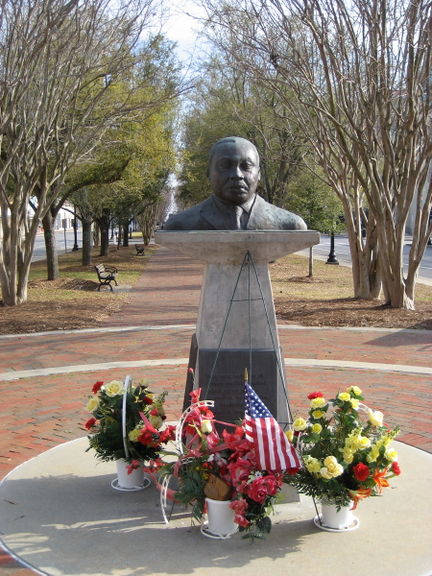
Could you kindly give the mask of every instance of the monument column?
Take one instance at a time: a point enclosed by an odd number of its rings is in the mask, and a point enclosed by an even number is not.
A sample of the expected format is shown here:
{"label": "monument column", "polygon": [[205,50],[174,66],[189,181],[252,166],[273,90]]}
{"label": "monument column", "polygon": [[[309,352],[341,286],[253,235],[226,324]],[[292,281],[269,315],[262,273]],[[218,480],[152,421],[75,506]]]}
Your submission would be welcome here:
{"label": "monument column", "polygon": [[[234,230],[177,231],[164,230],[156,232],[155,239],[157,243],[204,262],[205,266],[196,331],[192,342],[189,366],[194,368],[196,384],[203,389],[202,398],[215,400],[215,414],[219,420],[234,422],[243,418],[244,406],[243,373],[248,368],[250,383],[269,409],[282,425],[289,420],[282,351],[280,349],[268,263],[288,254],[304,249],[319,243],[319,232],[306,230]],[[185,405],[189,403],[188,394],[192,384],[190,379],[186,386]]]}

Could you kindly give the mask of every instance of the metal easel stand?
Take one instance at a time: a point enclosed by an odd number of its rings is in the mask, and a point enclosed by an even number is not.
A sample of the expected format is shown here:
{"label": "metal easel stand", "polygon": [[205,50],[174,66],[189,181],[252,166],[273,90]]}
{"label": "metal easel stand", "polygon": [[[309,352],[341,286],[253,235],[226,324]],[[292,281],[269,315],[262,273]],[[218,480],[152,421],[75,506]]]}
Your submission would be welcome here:
{"label": "metal easel stand", "polygon": [[[280,350],[277,344],[277,338],[271,325],[269,313],[264,297],[262,288],[254,261],[251,252],[247,251],[242,262],[234,287],[227,312],[225,318],[215,357],[207,384],[203,389],[203,399],[208,398],[226,330],[234,303],[239,302],[248,302],[248,328],[249,362],[248,371],[250,384],[253,385],[252,356],[252,302],[256,301],[260,301],[263,307],[274,353],[276,358],[278,372],[283,390],[284,399],[286,403],[287,412],[289,420],[284,427],[292,424],[293,419],[287,394],[285,376],[281,357]],[[238,290],[240,280],[243,273],[247,274],[247,298],[237,298],[236,294]],[[259,291],[259,297],[252,298],[252,282],[254,279]]]}

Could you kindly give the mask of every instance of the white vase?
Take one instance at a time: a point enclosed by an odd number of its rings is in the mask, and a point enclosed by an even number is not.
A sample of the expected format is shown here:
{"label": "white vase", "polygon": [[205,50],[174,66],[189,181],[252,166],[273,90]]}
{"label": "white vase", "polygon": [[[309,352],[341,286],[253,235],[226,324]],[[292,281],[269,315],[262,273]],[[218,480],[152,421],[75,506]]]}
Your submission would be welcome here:
{"label": "white vase", "polygon": [[347,506],[343,506],[338,509],[335,503],[321,502],[321,512],[320,516],[314,519],[315,524],[321,529],[329,531],[349,531],[358,528],[359,524],[359,520],[353,513],[351,509],[353,504],[352,502]]}
{"label": "white vase", "polygon": [[126,460],[116,460],[117,477],[111,484],[113,488],[122,491],[128,491],[141,490],[146,487],[149,483],[148,479],[144,477],[144,473],[142,465],[132,470],[130,474],[128,472],[128,468],[130,465]]}
{"label": "white vase", "polygon": [[228,538],[233,534],[238,531],[238,526],[234,521],[235,512],[230,507],[231,500],[225,501],[215,500],[210,498],[206,498],[208,524],[200,530],[206,536],[211,538],[222,539]]}

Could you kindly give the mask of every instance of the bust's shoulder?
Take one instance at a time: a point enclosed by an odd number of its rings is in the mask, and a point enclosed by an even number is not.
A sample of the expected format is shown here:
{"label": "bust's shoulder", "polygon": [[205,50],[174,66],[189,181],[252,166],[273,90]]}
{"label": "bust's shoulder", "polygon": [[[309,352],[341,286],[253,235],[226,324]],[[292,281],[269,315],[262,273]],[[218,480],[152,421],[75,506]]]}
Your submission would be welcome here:
{"label": "bust's shoulder", "polygon": [[192,230],[199,226],[199,222],[201,218],[201,213],[206,210],[211,203],[211,196],[200,203],[196,205],[175,214],[170,215],[168,219],[164,224],[163,229],[168,230]]}
{"label": "bust's shoulder", "polygon": [[253,209],[253,216],[251,219],[251,226],[264,229],[297,230],[300,230],[308,228],[301,217],[285,209],[269,203],[262,197],[257,194]]}

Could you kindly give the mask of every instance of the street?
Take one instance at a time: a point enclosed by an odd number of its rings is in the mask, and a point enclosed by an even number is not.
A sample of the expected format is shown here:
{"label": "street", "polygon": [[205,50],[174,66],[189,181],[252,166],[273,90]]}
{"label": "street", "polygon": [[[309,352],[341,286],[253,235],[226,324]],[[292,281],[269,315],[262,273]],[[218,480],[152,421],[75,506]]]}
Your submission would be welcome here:
{"label": "street", "polygon": [[[343,235],[337,235],[335,238],[335,255],[340,264],[346,266],[350,266],[351,264],[349,245],[347,236]],[[432,283],[432,246],[427,246],[425,251],[419,271],[419,282],[423,280],[427,283]],[[320,245],[314,246],[313,250],[314,258],[326,261],[330,252],[330,237],[322,234]],[[404,251],[404,266],[407,266],[410,247],[409,238],[407,238],[405,242]],[[307,250],[301,252],[307,254]]]}
{"label": "street", "polygon": [[[63,229],[55,231],[58,254],[63,254],[71,251],[74,245],[74,233],[72,229],[65,231]],[[36,238],[32,260],[33,262],[45,259],[46,255],[44,237],[43,233],[38,233]],[[80,249],[82,246],[81,229],[78,229],[77,234],[78,245]]]}

